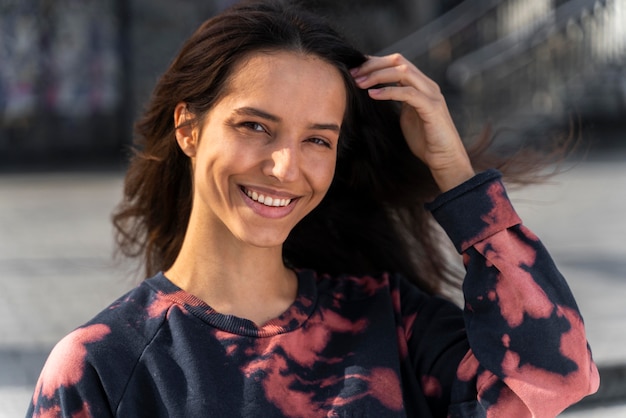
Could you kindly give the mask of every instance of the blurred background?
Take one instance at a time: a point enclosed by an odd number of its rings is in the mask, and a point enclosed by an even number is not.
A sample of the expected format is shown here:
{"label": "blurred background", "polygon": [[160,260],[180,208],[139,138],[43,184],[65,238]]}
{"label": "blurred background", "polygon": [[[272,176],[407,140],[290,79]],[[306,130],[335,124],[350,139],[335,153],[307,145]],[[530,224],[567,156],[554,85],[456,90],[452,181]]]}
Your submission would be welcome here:
{"label": "blurred background", "polygon": [[[616,145],[621,139],[613,133],[624,130],[626,107],[626,81],[624,65],[626,50],[626,12],[623,0],[590,1],[556,0],[357,0],[349,1],[315,0],[311,6],[334,20],[350,39],[367,53],[401,51],[442,86],[461,129],[470,129],[486,120],[526,136],[541,138],[546,130],[567,127],[572,119],[600,146]],[[169,2],[158,0],[0,0],[0,163],[3,169],[55,166],[59,163],[90,166],[124,160],[126,146],[131,142],[132,124],[158,78],[182,43],[202,20],[234,2],[227,0]]]}
{"label": "blurred background", "polygon": [[[56,341],[82,323],[139,280],[141,275],[132,265],[112,258],[113,248],[109,215],[121,196],[124,169],[132,136],[132,126],[156,81],[183,42],[203,20],[235,2],[228,0],[0,0],[0,273],[0,417],[22,416],[43,362]],[[566,164],[566,171],[547,184],[511,193],[526,223],[542,237],[572,286],[589,327],[589,338],[604,379],[599,393],[564,415],[573,416],[626,417],[626,223],[626,54],[626,0],[302,0],[327,17],[367,54],[401,52],[441,86],[460,131],[468,137],[478,132],[487,121],[497,129],[499,142],[514,150],[523,144],[541,147],[557,135],[580,137],[580,144]]]}

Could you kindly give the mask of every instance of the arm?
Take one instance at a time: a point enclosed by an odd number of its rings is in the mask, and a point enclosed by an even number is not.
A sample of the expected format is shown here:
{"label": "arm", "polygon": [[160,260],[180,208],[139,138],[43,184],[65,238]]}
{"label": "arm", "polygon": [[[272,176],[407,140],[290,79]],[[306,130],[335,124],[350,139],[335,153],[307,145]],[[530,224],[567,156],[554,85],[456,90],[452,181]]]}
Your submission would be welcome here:
{"label": "arm", "polygon": [[[464,321],[470,348],[463,358],[460,354],[463,341],[445,336],[449,331],[438,325],[440,314],[432,312],[434,320],[422,325],[416,321],[421,339],[439,341],[434,359],[424,362],[426,369],[416,364],[422,377],[435,372],[444,393],[450,384],[450,365],[460,363],[450,397],[452,416],[480,416],[487,410],[495,416],[553,416],[572,403],[597,389],[598,375],[587,345],[582,320],[570,291],[542,244],[520,221],[510,204],[496,171],[491,171],[475,176],[470,162],[438,86],[401,55],[395,54],[384,57],[372,57],[361,66],[352,70],[355,82],[375,100],[394,100],[402,103],[400,121],[405,138],[412,152],[428,166],[442,194],[431,206],[432,212],[464,257],[467,273],[464,283],[465,302]],[[457,323],[451,330],[456,334],[459,328]]]}
{"label": "arm", "polygon": [[552,417],[583,397],[597,390],[599,378],[587,344],[582,319],[570,290],[540,241],[522,224],[507,197],[498,172],[493,170],[480,174],[438,198],[430,207],[435,217],[447,232],[459,252],[463,254],[467,272],[463,286],[465,298],[464,318],[470,349],[460,363],[451,396],[450,416],[465,416],[483,409],[494,416],[527,416]]}

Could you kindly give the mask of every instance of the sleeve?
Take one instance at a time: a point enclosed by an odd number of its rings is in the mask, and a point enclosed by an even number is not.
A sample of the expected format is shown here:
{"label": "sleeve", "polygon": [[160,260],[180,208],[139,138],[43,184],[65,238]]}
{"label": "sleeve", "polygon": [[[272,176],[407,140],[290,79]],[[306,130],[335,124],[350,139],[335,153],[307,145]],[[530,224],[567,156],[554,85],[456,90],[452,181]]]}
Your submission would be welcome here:
{"label": "sleeve", "polygon": [[26,415],[27,418],[46,417],[113,417],[110,406],[97,369],[89,360],[93,344],[103,341],[110,332],[110,328],[102,324],[93,324],[75,330],[59,342],[52,351],[49,356],[38,380],[30,406]]}
{"label": "sleeve", "polygon": [[[599,376],[587,342],[582,318],[567,284],[539,239],[523,225],[508,199],[498,171],[490,170],[478,175],[454,189],[439,196],[428,208],[463,256],[466,272],[463,288],[465,303],[463,317],[469,346],[459,363],[459,350],[463,343],[457,332],[447,340],[456,369],[450,383],[450,371],[440,377],[451,387],[449,417],[483,416],[530,417],[553,417],[583,397],[596,391],[599,385]],[[432,313],[439,319],[430,325],[458,330],[458,323],[445,324],[455,316],[442,304],[442,314]],[[445,356],[435,361],[446,363]]]}

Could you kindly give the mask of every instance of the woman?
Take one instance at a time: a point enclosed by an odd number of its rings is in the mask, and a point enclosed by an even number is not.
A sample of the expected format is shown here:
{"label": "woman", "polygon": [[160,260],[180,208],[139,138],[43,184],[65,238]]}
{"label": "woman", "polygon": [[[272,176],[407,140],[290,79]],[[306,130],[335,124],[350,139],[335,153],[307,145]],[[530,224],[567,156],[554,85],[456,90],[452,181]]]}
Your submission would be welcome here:
{"label": "woman", "polygon": [[[189,39],[158,84],[138,130],[141,148],[132,161],[126,180],[125,199],[114,218],[123,252],[144,257],[149,279],[61,341],[50,355],[36,387],[28,416],[265,417],[552,416],[598,388],[598,375],[587,345],[582,321],[570,291],[538,239],[522,225],[506,196],[497,170],[475,173],[437,86],[402,56],[363,57],[317,17],[291,7],[264,2],[237,6],[204,23]],[[429,210],[445,230],[465,261],[465,311],[435,295],[453,281],[453,272],[439,244]]]}

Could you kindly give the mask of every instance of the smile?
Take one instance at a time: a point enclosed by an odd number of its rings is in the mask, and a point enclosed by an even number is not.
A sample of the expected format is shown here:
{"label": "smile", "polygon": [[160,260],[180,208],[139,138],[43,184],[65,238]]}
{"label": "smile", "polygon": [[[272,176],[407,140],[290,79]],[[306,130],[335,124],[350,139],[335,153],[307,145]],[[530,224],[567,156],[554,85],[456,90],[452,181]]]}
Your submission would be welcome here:
{"label": "smile", "polygon": [[256,191],[252,191],[242,187],[242,189],[247,196],[251,199],[266,206],[273,207],[284,207],[289,205],[292,201],[292,199],[288,199],[276,197],[271,197],[271,196],[258,193]]}

